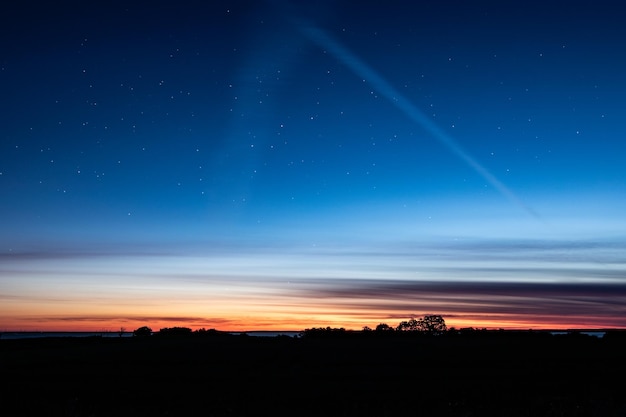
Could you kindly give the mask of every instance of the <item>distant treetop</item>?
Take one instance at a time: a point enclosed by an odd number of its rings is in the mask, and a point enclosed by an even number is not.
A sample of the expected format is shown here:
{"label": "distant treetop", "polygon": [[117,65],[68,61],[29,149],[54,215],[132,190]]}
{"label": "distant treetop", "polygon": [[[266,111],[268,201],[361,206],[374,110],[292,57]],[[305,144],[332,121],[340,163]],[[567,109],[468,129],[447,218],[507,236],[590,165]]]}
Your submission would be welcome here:
{"label": "distant treetop", "polygon": [[147,326],[143,326],[143,327],[138,328],[133,331],[133,335],[138,337],[142,337],[151,336],[152,334],[152,330],[151,328]]}

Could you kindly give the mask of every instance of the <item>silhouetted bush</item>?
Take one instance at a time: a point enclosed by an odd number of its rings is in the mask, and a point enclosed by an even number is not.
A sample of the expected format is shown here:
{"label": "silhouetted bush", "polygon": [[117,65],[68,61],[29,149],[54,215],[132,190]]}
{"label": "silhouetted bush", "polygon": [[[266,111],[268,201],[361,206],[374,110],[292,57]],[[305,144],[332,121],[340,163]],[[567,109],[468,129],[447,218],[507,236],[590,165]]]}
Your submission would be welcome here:
{"label": "silhouetted bush", "polygon": [[150,327],[144,326],[139,328],[138,328],[133,331],[133,335],[138,337],[142,337],[151,336],[152,334],[152,330]]}
{"label": "silhouetted bush", "polygon": [[608,340],[622,343],[626,343],[626,330],[610,330],[606,331],[602,338],[605,340]]}
{"label": "silhouetted bush", "polygon": [[317,337],[331,337],[344,336],[348,333],[345,328],[334,328],[328,327],[324,328],[320,327],[321,328],[314,328],[306,329],[300,333],[300,337],[310,338]]}
{"label": "silhouetted bush", "polygon": [[158,333],[159,336],[172,337],[184,336],[188,336],[192,334],[192,330],[190,328],[184,327],[173,327],[171,328],[162,328]]}
{"label": "silhouetted bush", "polygon": [[233,337],[233,334],[229,333],[230,332],[219,331],[213,328],[211,329],[200,328],[202,329],[195,330],[193,333],[194,336],[201,337]]}

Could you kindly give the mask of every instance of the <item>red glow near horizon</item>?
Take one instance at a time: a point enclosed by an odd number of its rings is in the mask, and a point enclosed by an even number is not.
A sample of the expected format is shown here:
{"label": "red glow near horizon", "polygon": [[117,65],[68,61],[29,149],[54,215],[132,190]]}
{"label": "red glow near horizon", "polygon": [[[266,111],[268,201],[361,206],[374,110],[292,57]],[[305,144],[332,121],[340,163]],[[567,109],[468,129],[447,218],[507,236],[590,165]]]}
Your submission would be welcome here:
{"label": "red glow near horizon", "polygon": [[[231,332],[270,331],[300,331],[310,328],[329,327],[350,330],[360,330],[366,326],[373,329],[380,323],[385,323],[392,327],[396,327],[399,322],[410,317],[400,319],[396,318],[382,317],[372,321],[347,320],[337,317],[329,317],[328,320],[284,319],[272,320],[268,317],[262,318],[247,318],[243,320],[193,320],[175,319],[167,320],[146,318],[142,320],[133,319],[115,320],[90,319],[86,317],[79,320],[34,319],[3,323],[2,332],[119,332],[122,328],[125,332],[130,332],[140,327],[147,326],[156,331],[163,328],[180,327],[186,327],[193,330],[208,329]],[[593,322],[586,320],[576,321],[539,319],[535,321],[515,319],[504,320],[461,318],[446,319],[444,314],[448,328],[462,329],[467,328],[495,330],[528,330],[611,329],[626,328],[618,322]]]}

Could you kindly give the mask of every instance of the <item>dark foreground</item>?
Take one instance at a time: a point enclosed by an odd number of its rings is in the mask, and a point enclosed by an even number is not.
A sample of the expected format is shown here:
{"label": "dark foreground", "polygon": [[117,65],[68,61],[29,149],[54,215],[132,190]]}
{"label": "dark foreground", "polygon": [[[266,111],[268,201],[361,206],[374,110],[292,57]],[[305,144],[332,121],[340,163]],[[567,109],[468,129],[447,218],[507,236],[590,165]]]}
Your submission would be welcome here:
{"label": "dark foreground", "polygon": [[579,335],[556,336],[530,333],[487,332],[482,334],[426,337],[380,337],[357,335],[300,338],[217,335],[198,337],[69,338],[25,340],[0,340],[0,371],[4,387],[0,393],[0,415],[5,416],[402,416],[626,416],[626,340],[622,333],[609,334],[604,338]]}

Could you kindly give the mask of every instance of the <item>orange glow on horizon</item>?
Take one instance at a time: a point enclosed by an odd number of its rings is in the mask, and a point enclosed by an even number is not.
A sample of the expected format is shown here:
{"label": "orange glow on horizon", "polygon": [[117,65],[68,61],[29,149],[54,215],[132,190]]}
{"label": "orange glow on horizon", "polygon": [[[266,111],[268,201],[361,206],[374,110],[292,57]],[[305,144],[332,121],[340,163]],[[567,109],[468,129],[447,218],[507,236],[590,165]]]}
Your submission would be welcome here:
{"label": "orange glow on horizon", "polygon": [[[395,328],[399,322],[408,318],[397,318],[381,317],[368,320],[343,316],[321,316],[315,317],[272,317],[268,316],[248,317],[243,316],[226,319],[206,319],[208,320],[165,318],[156,319],[145,318],[107,319],[100,317],[87,317],[72,319],[65,318],[57,319],[53,317],[42,319],[36,318],[15,320],[1,324],[0,332],[119,332],[121,328],[128,333],[140,327],[148,326],[155,332],[163,328],[186,327],[193,330],[208,329],[231,332],[270,331],[301,331],[308,328],[329,327],[350,330],[361,330],[366,326],[373,329],[381,322]],[[495,330],[553,330],[622,328],[618,326],[594,325],[583,321],[578,322],[561,320],[548,321],[543,318],[533,321],[529,319],[515,318],[500,321],[487,319],[456,318],[448,319],[443,315],[448,328],[462,329],[467,328]]]}

